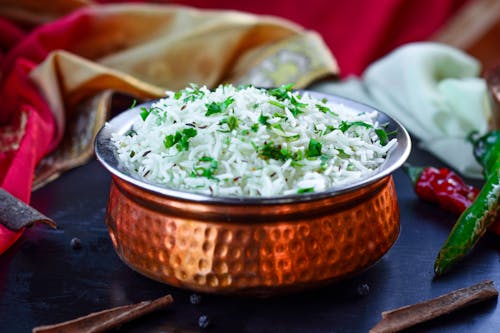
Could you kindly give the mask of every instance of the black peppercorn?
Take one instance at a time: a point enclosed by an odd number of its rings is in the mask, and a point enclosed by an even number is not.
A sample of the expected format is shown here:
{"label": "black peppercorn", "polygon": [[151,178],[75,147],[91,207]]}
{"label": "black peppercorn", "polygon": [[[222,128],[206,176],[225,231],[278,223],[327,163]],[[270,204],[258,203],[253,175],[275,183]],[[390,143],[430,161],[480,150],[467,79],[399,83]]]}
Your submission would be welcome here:
{"label": "black peppercorn", "polygon": [[194,293],[190,295],[190,303],[194,305],[197,305],[201,303],[201,295]]}
{"label": "black peppercorn", "polygon": [[203,329],[208,327],[210,325],[210,321],[208,317],[205,315],[201,315],[198,320],[198,323],[199,327]]}
{"label": "black peppercorn", "polygon": [[73,238],[72,238],[70,243],[71,247],[75,250],[78,250],[82,248],[81,240],[79,238],[75,237]]}
{"label": "black peppercorn", "polygon": [[370,290],[370,288],[368,284],[366,283],[362,283],[357,286],[357,294],[361,296],[367,296],[369,294]]}

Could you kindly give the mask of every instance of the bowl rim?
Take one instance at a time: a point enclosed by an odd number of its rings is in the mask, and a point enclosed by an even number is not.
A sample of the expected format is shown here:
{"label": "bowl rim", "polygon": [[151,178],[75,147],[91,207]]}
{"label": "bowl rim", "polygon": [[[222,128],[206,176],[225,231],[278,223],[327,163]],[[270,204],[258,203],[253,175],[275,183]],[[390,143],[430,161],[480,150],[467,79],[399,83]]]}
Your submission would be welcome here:
{"label": "bowl rim", "polygon": [[318,99],[326,98],[329,102],[339,104],[360,112],[376,112],[379,124],[386,124],[389,131],[396,131],[397,145],[389,150],[388,156],[382,165],[377,168],[370,176],[362,178],[345,186],[332,187],[320,192],[285,195],[269,197],[251,197],[217,196],[202,193],[179,190],[144,181],[121,165],[115,154],[115,150],[111,140],[111,135],[116,132],[125,133],[140,115],[141,108],[149,106],[157,101],[157,99],[135,106],[122,112],[108,121],[97,133],[94,143],[94,150],[98,160],[112,175],[140,188],[161,196],[202,203],[248,205],[267,205],[297,203],[323,199],[351,192],[364,187],[392,174],[396,170],[404,164],[411,152],[411,140],[407,131],[400,122],[381,111],[371,106],[345,97],[308,90],[294,90],[302,94],[306,93]]}

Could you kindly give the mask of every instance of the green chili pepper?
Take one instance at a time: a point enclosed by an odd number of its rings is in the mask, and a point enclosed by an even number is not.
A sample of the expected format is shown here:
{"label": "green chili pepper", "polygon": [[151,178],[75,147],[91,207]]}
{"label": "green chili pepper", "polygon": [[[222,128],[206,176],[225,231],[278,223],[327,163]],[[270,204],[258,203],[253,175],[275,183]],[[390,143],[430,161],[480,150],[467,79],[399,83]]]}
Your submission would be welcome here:
{"label": "green chili pepper", "polygon": [[438,255],[434,267],[435,275],[440,275],[447,271],[451,266],[460,260],[472,250],[475,245],[491,224],[495,221],[500,210],[500,131],[493,131],[478,139],[473,141],[474,145],[474,155],[477,160],[483,167],[483,171],[486,181],[479,194],[472,204],[461,215],[452,230],[447,240]]}

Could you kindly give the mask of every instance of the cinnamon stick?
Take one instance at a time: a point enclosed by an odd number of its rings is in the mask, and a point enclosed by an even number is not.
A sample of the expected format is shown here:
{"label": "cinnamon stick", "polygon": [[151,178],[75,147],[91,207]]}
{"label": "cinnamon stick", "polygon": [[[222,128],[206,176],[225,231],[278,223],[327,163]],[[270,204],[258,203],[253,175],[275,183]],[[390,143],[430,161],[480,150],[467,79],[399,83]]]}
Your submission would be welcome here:
{"label": "cinnamon stick", "polygon": [[157,310],[164,308],[173,303],[173,299],[171,295],[167,295],[152,301],[145,301],[135,304],[117,307],[90,314],[86,316],[77,318],[72,320],[57,324],[36,327],[31,331],[34,333],[91,333],[103,332],[110,329],[115,328],[125,323]]}
{"label": "cinnamon stick", "polygon": [[8,192],[1,188],[0,189],[0,223],[12,231],[18,231],[24,227],[28,227],[37,222],[42,222],[54,228],[56,227],[56,223],[51,219],[45,216],[35,209],[12,195]]}
{"label": "cinnamon stick", "polygon": [[494,286],[492,281],[488,280],[469,287],[456,290],[427,301],[411,305],[388,311],[382,312],[382,320],[370,330],[370,333],[383,333],[396,332],[401,330],[424,322],[429,320],[454,311],[472,304],[490,299],[498,296],[498,292]]}

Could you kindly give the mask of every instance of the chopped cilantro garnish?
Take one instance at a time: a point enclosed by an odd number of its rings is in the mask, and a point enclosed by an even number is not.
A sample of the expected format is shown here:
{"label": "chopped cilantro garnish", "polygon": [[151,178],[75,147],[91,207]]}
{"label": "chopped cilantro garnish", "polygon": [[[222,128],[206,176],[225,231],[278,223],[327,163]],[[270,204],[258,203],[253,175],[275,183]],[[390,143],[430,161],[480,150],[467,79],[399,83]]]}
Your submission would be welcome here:
{"label": "chopped cilantro garnish", "polygon": [[321,153],[322,145],[320,142],[315,139],[310,139],[308,146],[308,147],[306,150],[306,157],[316,157],[321,156]]}
{"label": "chopped cilantro garnish", "polygon": [[167,135],[164,140],[163,143],[166,148],[170,148],[175,145],[175,143],[179,141],[181,137],[181,134],[178,132],[176,132],[176,135]]}
{"label": "chopped cilantro garnish", "polygon": [[289,92],[291,92],[293,87],[293,84],[289,84],[285,85],[281,85],[280,87],[272,89],[269,90],[269,94],[272,96],[276,97],[279,100],[284,100],[288,98],[289,96]]}
{"label": "chopped cilantro garnish", "polygon": [[297,193],[300,194],[309,193],[314,192],[314,187],[310,187],[306,188],[301,188],[297,190]]}
{"label": "chopped cilantro garnish", "polygon": [[185,96],[183,100],[185,102],[191,102],[204,96],[205,94],[204,92],[200,90],[200,88],[197,84],[193,83],[191,83],[189,88],[188,88],[175,92],[174,97],[177,101],[178,100],[183,96]]}
{"label": "chopped cilantro garnish", "polygon": [[330,111],[330,108],[327,107],[320,104],[315,104],[315,105],[318,109],[320,111],[324,113],[326,113]]}
{"label": "chopped cilantro garnish", "polygon": [[141,110],[140,115],[143,121],[145,121],[149,115],[151,111],[151,109],[148,110],[147,108],[143,107],[141,107]]}
{"label": "chopped cilantro garnish", "polygon": [[285,109],[285,105],[284,104],[277,101],[271,100],[269,100],[269,104],[270,104],[279,108],[284,109]]}
{"label": "chopped cilantro garnish", "polygon": [[193,128],[190,127],[190,128],[183,129],[182,132],[183,135],[189,138],[193,137],[197,135],[197,130]]}
{"label": "chopped cilantro garnish", "polygon": [[290,150],[281,147],[281,145],[274,145],[273,141],[268,143],[264,144],[262,147],[258,147],[257,150],[260,157],[264,159],[273,159],[283,161],[285,161],[293,156]]}
{"label": "chopped cilantro garnish", "polygon": [[374,130],[379,139],[381,145],[385,146],[389,141],[389,136],[394,134],[397,132],[395,131],[389,132],[389,133],[385,131],[385,130],[381,128],[378,128]]}
{"label": "chopped cilantro garnish", "polygon": [[299,102],[300,96],[298,96],[299,98],[295,97],[297,96],[292,96],[290,102],[291,100],[291,104],[299,108],[302,108],[307,107],[307,104]]}
{"label": "chopped cilantro garnish", "polygon": [[338,148],[337,150],[338,152],[338,156],[341,158],[346,159],[350,157],[350,155],[346,153],[345,152],[343,149]]}
{"label": "chopped cilantro garnish", "polygon": [[287,134],[282,127],[283,126],[279,123],[276,123],[271,125],[271,129],[272,127],[276,133],[282,137],[288,142],[292,142],[297,140],[300,138],[300,134],[296,134],[288,135]]}
{"label": "chopped cilantro garnish", "polygon": [[251,129],[253,132],[257,132],[259,127],[259,124],[258,123],[254,123],[251,127]]}
{"label": "chopped cilantro garnish", "polygon": [[204,116],[209,116],[213,114],[220,113],[224,113],[228,108],[234,101],[233,97],[228,97],[225,101],[221,102],[213,102],[205,105],[207,109],[207,111]]}
{"label": "chopped cilantro garnish", "polygon": [[299,102],[295,96],[292,96],[290,101],[293,106],[294,107],[290,108],[290,112],[292,113],[294,117],[296,117],[300,114],[305,112],[301,109],[307,107],[307,104]]}
{"label": "chopped cilantro garnish", "polygon": [[204,156],[199,159],[200,163],[195,167],[191,174],[191,176],[196,177],[196,176],[201,177],[205,177],[211,179],[216,179],[213,175],[216,171],[218,168],[218,161],[212,158],[207,156]]}
{"label": "chopped cilantro garnish", "polygon": [[227,123],[229,128],[231,131],[237,128],[238,128],[238,119],[234,116],[230,116],[228,119]]}
{"label": "chopped cilantro garnish", "polygon": [[277,130],[279,130],[277,131],[281,134],[285,134],[285,132],[280,123],[278,122],[279,123],[272,124],[271,127]]}
{"label": "chopped cilantro garnish", "polygon": [[314,105],[318,108],[318,110],[324,113],[328,114],[332,116],[338,116],[338,114],[332,111],[331,110],[330,108],[320,104],[318,104]]}
{"label": "chopped cilantro garnish", "polygon": [[326,98],[322,98],[321,101],[324,105],[325,104],[328,102],[328,99]]}
{"label": "chopped cilantro garnish", "polygon": [[276,118],[287,118],[286,114],[282,113],[281,113],[275,112],[277,113],[273,113],[273,117]]}
{"label": "chopped cilantro garnish", "polygon": [[268,122],[269,116],[265,116],[262,114],[261,114],[258,119],[259,123],[264,125],[268,125]]}
{"label": "chopped cilantro garnish", "polygon": [[336,129],[335,127],[331,125],[327,125],[325,129],[322,131],[321,135],[323,136],[332,132]]}
{"label": "chopped cilantro garnish", "polygon": [[295,134],[297,135],[283,136],[284,138],[287,142],[291,142],[296,141],[300,139],[300,134]]}
{"label": "chopped cilantro garnish", "polygon": [[129,108],[131,109],[133,108],[137,105],[137,101],[138,100],[134,99],[130,107]]}
{"label": "chopped cilantro garnish", "polygon": [[163,143],[166,148],[170,148],[175,145],[178,151],[187,150],[189,149],[189,139],[197,135],[197,133],[196,129],[192,128],[186,128],[181,131],[177,131],[174,135],[167,135],[164,140]]}
{"label": "chopped cilantro garnish", "polygon": [[158,119],[157,120],[157,124],[161,123],[161,122],[165,121],[166,117],[166,113],[162,115],[162,109],[158,107],[150,107],[149,109],[145,107],[141,107],[140,110],[141,110],[140,115],[143,121],[145,121],[149,115],[149,114],[153,112],[157,115]]}
{"label": "chopped cilantro garnish", "polygon": [[350,122],[342,121],[339,127],[339,129],[343,132],[345,132],[350,128],[354,126],[361,126],[366,128],[370,128],[374,127],[372,125],[362,121],[358,121]]}
{"label": "chopped cilantro garnish", "polygon": [[302,150],[298,150],[294,155],[294,159],[295,161],[299,161],[303,159],[304,157],[304,152]]}

